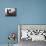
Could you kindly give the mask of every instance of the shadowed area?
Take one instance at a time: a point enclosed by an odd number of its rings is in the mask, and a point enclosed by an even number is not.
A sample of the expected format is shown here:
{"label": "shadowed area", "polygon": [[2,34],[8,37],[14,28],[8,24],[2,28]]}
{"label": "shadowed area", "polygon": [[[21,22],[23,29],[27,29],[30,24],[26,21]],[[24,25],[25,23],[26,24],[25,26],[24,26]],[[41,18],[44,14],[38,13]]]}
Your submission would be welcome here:
{"label": "shadowed area", "polygon": [[20,46],[46,46],[46,42],[44,41],[34,41],[32,42],[31,40],[25,41],[21,40],[20,42]]}

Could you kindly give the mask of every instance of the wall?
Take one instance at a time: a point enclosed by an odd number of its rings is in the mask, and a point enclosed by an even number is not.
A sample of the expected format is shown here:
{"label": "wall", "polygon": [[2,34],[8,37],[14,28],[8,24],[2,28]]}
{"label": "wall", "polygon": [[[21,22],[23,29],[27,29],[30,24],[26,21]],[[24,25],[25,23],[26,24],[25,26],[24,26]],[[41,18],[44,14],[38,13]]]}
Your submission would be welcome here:
{"label": "wall", "polygon": [[[18,32],[17,28],[17,24],[46,24],[46,0],[0,0],[0,44],[7,44],[8,42],[7,35],[8,37],[9,32],[16,32],[17,33]],[[7,17],[3,16],[6,15],[4,13],[4,9],[8,7],[13,7],[17,8],[17,16],[15,17]],[[16,41],[17,43],[17,40]]]}

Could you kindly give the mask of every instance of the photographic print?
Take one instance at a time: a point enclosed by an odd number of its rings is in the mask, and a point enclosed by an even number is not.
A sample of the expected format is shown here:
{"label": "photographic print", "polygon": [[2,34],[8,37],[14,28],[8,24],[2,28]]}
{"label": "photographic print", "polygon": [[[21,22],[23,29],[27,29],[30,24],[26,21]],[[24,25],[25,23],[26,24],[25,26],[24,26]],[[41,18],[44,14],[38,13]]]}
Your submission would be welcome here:
{"label": "photographic print", "polygon": [[[26,25],[19,25],[19,26],[21,30],[19,30],[20,32],[20,40],[24,40],[25,38],[25,40],[38,41],[46,41],[46,25],[28,25],[24,24]],[[19,32],[18,31],[18,33],[19,33]]]}
{"label": "photographic print", "polygon": [[5,8],[5,16],[16,16],[16,8]]}
{"label": "photographic print", "polygon": [[[18,45],[23,46],[31,46],[33,43],[33,46],[35,42],[36,46],[38,43],[38,45],[42,45],[44,43],[46,43],[46,25],[36,25],[32,24],[34,25],[28,24],[19,24],[18,27],[18,41],[20,44]],[[40,43],[41,43],[42,44],[40,44]]]}

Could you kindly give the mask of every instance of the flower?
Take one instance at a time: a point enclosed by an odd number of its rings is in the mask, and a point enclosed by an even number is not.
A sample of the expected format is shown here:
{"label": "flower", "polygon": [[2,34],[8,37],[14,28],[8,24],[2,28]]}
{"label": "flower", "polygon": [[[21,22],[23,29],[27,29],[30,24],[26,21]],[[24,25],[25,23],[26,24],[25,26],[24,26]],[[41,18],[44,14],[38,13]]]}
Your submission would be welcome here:
{"label": "flower", "polygon": [[10,33],[8,37],[9,40],[14,40],[15,42],[16,34],[14,32],[12,33]]}

